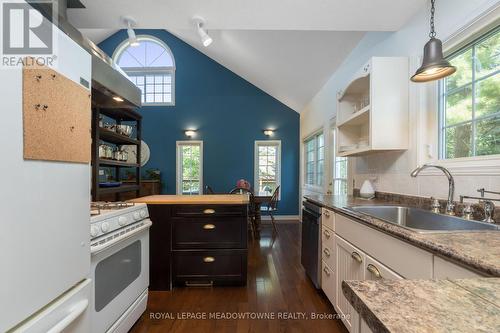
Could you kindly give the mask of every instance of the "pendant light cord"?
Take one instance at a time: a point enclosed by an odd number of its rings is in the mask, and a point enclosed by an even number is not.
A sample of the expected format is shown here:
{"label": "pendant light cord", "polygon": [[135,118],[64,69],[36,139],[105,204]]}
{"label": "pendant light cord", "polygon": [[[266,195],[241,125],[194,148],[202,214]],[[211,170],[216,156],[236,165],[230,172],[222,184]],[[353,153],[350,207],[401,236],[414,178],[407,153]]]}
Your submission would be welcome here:
{"label": "pendant light cord", "polygon": [[431,9],[430,26],[430,30],[429,37],[431,38],[435,38],[436,34],[434,24],[435,6],[435,0],[431,0]]}

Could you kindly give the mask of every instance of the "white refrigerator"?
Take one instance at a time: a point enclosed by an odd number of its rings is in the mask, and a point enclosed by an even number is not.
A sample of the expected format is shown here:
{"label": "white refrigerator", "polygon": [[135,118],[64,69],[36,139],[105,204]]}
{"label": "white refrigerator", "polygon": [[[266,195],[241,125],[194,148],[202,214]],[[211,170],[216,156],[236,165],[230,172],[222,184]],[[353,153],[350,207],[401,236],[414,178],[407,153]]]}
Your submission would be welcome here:
{"label": "white refrigerator", "polygon": [[[1,113],[0,130],[0,218],[2,230],[0,234],[0,332],[10,331],[19,332],[89,332],[90,268],[89,226],[90,180],[90,165],[86,164],[25,160],[23,156],[22,69],[0,69]],[[91,56],[57,28],[56,37],[57,64],[52,68],[79,84],[84,80],[91,83]]]}

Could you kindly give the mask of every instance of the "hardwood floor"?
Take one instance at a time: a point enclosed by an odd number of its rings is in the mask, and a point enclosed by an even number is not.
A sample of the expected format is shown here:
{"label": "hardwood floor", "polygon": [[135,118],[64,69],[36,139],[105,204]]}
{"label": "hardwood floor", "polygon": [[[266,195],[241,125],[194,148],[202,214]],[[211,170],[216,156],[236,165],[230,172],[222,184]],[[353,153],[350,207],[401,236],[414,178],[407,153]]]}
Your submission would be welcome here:
{"label": "hardwood floor", "polygon": [[[335,314],[334,310],[324,294],[316,290],[306,276],[300,262],[300,223],[278,223],[278,234],[271,249],[271,226],[263,225],[261,240],[249,240],[248,277],[247,287],[185,288],[178,288],[168,292],[150,292],[148,306],[146,311],[132,329],[131,332],[142,333],[170,332],[175,333],[222,332],[309,332],[318,333],[323,332],[334,333],[347,331],[339,319],[311,319],[314,314]],[[286,319],[285,315],[295,315],[295,319]],[[229,319],[216,319],[215,316],[227,316]],[[264,319],[254,319],[259,315],[268,317]],[[232,316],[243,316],[243,319],[236,319]],[[199,316],[191,319],[190,316]]]}

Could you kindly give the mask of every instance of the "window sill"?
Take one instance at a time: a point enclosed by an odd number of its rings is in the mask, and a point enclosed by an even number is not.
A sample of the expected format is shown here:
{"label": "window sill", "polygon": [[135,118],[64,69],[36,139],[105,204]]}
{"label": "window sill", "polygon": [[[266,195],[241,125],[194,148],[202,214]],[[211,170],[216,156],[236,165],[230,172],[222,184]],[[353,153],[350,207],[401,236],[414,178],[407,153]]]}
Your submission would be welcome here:
{"label": "window sill", "polygon": [[313,185],[303,184],[303,189],[307,191],[314,192],[319,194],[323,194],[324,192],[324,188],[321,186]]}
{"label": "window sill", "polygon": [[[439,165],[448,169],[453,175],[464,176],[500,176],[500,155],[492,155],[488,156],[484,156],[461,158],[442,160],[430,160],[426,163]],[[425,169],[419,175],[429,176],[440,175],[443,173],[436,169]]]}
{"label": "window sill", "polygon": [[141,107],[152,107],[163,106],[161,107],[166,106],[175,106],[175,104],[173,103],[142,103]]}

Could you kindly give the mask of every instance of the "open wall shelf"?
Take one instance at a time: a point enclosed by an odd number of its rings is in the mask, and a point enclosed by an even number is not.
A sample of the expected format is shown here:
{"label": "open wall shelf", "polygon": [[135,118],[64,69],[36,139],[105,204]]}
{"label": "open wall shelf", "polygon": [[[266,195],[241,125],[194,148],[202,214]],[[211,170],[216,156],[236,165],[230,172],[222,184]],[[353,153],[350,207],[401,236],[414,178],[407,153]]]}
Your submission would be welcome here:
{"label": "open wall shelf", "polygon": [[359,156],[375,151],[403,150],[408,148],[409,133],[408,106],[409,73],[408,66],[408,59],[403,57],[372,57],[353,77],[349,84],[337,94],[337,156]]}
{"label": "open wall shelf", "polygon": [[[142,115],[134,110],[115,108],[117,109],[104,108],[94,105],[92,109],[92,201],[98,201],[102,200],[101,196],[105,196],[114,195],[114,201],[121,201],[121,193],[135,192],[136,197],[140,196],[141,174],[140,157],[141,148],[142,126]],[[101,142],[116,145],[137,145],[137,158],[136,163],[132,163],[100,158],[99,155],[99,146]],[[132,183],[128,182],[116,187],[99,187],[99,172],[104,168],[113,169],[115,181],[121,181],[121,169],[126,168],[133,168],[135,172],[135,181]],[[136,128],[136,137],[132,138],[119,134],[111,130],[100,127],[99,121],[102,116],[106,116],[113,119],[118,125],[123,121],[134,121]]]}

